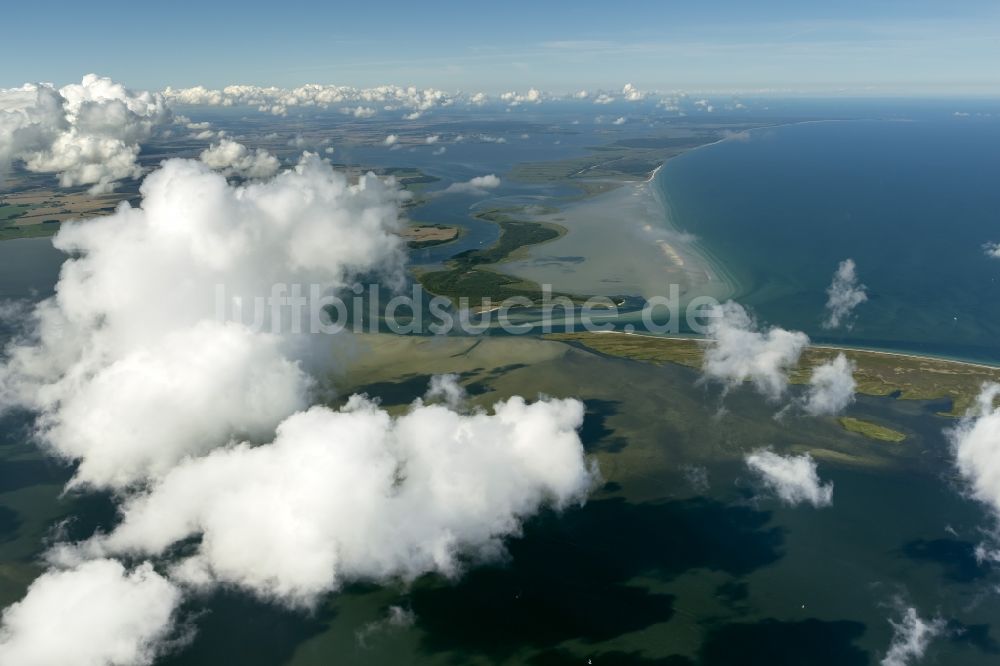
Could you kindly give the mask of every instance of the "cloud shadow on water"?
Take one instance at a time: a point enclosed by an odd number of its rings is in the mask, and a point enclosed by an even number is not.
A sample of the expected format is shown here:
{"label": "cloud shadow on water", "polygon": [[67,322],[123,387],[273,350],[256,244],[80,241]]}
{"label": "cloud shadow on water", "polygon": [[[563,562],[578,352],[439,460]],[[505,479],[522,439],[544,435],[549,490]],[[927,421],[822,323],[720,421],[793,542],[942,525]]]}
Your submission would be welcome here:
{"label": "cloud shadow on water", "polygon": [[653,592],[632,582],[639,575],[668,580],[693,569],[707,569],[740,576],[779,560],[783,543],[783,532],[768,525],[771,514],[746,507],[732,507],[704,498],[634,505],[619,498],[590,501],[585,507],[558,515],[548,513],[528,522],[524,536],[509,542],[510,559],[506,563],[476,567],[455,583],[428,576],[413,587],[409,601],[419,628],[425,632],[423,648],[428,652],[455,651],[487,654],[501,659],[527,647],[552,648],[571,638],[594,644],[670,620],[674,616],[673,595]]}
{"label": "cloud shadow on water", "polygon": [[812,666],[868,666],[869,654],[853,643],[864,634],[866,628],[863,623],[852,621],[823,621],[815,619],[796,621],[783,621],[767,619],[758,622],[725,624],[710,631],[700,650],[698,663],[702,666]]}

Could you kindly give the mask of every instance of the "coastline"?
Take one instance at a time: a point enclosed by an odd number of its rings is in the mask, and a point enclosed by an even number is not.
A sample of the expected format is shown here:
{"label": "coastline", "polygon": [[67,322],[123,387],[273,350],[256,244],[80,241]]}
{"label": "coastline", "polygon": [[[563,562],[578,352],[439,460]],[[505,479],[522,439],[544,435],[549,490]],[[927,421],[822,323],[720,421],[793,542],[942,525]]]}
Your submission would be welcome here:
{"label": "coastline", "polygon": [[[1000,370],[1000,364],[993,365],[986,363],[938,355],[909,352],[897,350],[871,348],[846,345],[810,344],[809,348],[839,352],[853,352],[871,354],[914,360],[927,360],[960,365],[987,370]],[[629,336],[659,340],[686,341],[705,342],[707,338],[697,335],[659,335],[650,333],[611,330],[609,331],[575,331],[574,334],[585,335],[616,335]]]}
{"label": "coastline", "polygon": [[[742,287],[720,261],[675,224],[658,178],[671,160],[693,150],[729,140],[728,136],[687,149],[662,161],[643,179],[605,177],[586,182],[608,184],[607,190],[563,204],[555,213],[533,216],[532,220],[539,223],[555,223],[567,229],[565,236],[548,243],[544,249],[529,248],[523,257],[506,262],[505,270],[524,279],[553,285],[555,290],[582,292],[606,296],[640,296],[646,298],[669,293],[670,284],[680,285],[684,303],[698,296],[710,296],[723,300],[738,296]],[[622,266],[622,256],[632,258]]]}

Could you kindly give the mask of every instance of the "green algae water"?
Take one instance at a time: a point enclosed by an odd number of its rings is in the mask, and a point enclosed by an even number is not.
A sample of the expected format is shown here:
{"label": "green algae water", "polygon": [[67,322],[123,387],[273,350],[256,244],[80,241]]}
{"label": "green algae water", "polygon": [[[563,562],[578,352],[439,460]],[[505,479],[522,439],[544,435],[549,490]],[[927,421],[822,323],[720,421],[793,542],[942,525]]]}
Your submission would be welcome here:
{"label": "green algae water", "polygon": [[[757,130],[727,141],[689,152],[667,163],[658,176],[674,225],[691,233],[735,276],[742,288],[737,300],[753,306],[761,317],[774,324],[804,330],[817,339],[992,361],[1000,360],[1000,309],[991,306],[1000,296],[1000,260],[987,257],[982,245],[1000,238],[1000,120],[955,118],[946,120],[817,122]],[[826,288],[839,261],[854,258],[861,281],[867,285],[870,301],[858,307],[856,324],[851,331],[828,332],[821,328]]]}

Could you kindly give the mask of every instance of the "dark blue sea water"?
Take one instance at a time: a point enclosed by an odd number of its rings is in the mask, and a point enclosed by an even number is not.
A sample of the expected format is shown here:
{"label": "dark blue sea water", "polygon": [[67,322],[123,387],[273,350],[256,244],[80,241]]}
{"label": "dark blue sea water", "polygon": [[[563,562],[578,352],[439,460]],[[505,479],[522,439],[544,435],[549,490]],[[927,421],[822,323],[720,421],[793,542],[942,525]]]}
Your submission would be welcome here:
{"label": "dark blue sea water", "polygon": [[[940,118],[932,120],[819,122],[752,131],[748,140],[732,140],[693,151],[669,162],[658,179],[669,200],[674,223],[693,234],[744,286],[738,298],[771,323],[805,330],[817,339],[995,361],[1000,360],[1000,260],[987,258],[982,244],[1000,239],[1000,118]],[[839,261],[853,257],[871,300],[858,308],[856,325],[849,331],[828,332],[820,328],[826,296],[824,292]]]}

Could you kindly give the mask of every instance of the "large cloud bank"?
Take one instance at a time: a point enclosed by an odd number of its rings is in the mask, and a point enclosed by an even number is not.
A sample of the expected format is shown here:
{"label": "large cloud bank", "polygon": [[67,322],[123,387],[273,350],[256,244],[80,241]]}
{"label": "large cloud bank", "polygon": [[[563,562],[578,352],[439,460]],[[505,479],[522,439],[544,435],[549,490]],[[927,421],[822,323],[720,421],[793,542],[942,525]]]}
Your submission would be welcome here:
{"label": "large cloud bank", "polygon": [[[233,85],[218,89],[210,89],[200,86],[181,89],[167,88],[162,94],[173,103],[185,105],[231,106],[253,106],[264,112],[285,116],[291,108],[301,107],[326,109],[334,107],[351,106],[351,110],[357,117],[366,117],[374,114],[375,109],[365,105],[376,105],[387,110],[404,109],[414,118],[431,109],[450,106],[455,100],[455,96],[437,89],[385,85],[368,88],[358,88],[349,86],[318,84],[309,84],[293,89],[247,85]],[[360,108],[366,110],[361,113],[356,112]]]}
{"label": "large cloud bank", "polygon": [[283,421],[273,444],[256,447],[241,445],[179,464],[148,492],[131,499],[124,507],[122,523],[116,530],[84,547],[108,553],[161,555],[173,544],[193,536],[202,537],[195,552],[176,566],[174,576],[193,585],[218,582],[241,586],[261,596],[303,605],[351,580],[411,579],[426,572],[459,573],[459,555],[494,556],[502,550],[501,538],[519,531],[521,520],[547,502],[559,508],[582,498],[592,482],[576,431],[583,419],[582,404],[575,400],[547,400],[528,404],[520,397],[497,403],[491,413],[462,414],[444,406],[415,404],[409,413],[394,419],[367,398],[355,395],[341,411],[318,406]]}
{"label": "large cloud bank", "polygon": [[170,120],[170,114],[162,94],[130,91],[109,79],[89,74],[81,82],[57,89],[49,84],[26,84],[20,88],[0,89],[0,174],[14,161],[21,162],[28,171],[58,174],[61,186],[91,185],[91,193],[111,192],[117,180],[140,177],[141,169],[137,162],[141,142],[150,137],[156,127]]}
{"label": "large cloud bank", "polygon": [[163,642],[171,632],[172,620],[181,599],[181,592],[176,586],[155,572],[147,562],[129,573],[119,562],[101,559],[87,562],[71,569],[44,573],[32,583],[25,598],[4,610],[0,627],[0,663],[19,666],[143,666],[153,662]]}
{"label": "large cloud bank", "polygon": [[745,459],[746,464],[758,477],[765,486],[772,491],[784,502],[791,505],[806,503],[818,507],[832,505],[833,483],[823,485],[819,480],[816,463],[808,453],[798,456],[782,456],[765,448],[749,454]]}
{"label": "large cloud bank", "polygon": [[161,474],[184,456],[201,453],[234,437],[266,438],[284,417],[307,406],[313,382],[302,363],[311,359],[307,336],[294,336],[290,323],[263,306],[259,328],[219,318],[217,288],[248,307],[280,283],[319,284],[327,291],[342,287],[359,274],[378,271],[399,277],[403,257],[397,237],[397,190],[370,176],[353,186],[327,164],[309,155],[295,168],[265,183],[235,188],[200,162],[172,159],[143,182],[141,208],[122,205],[114,215],[64,226],[54,241],[57,247],[76,256],[64,264],[55,297],[41,303],[34,313],[34,337],[7,350],[8,360],[0,369],[0,400],[38,411],[40,438],[59,456],[79,462],[75,483],[117,488]]}
{"label": "large cloud bank", "polygon": [[[295,606],[308,605],[346,581],[409,578],[430,571],[457,576],[463,563],[500,554],[504,537],[517,533],[524,519],[545,504],[559,508],[583,499],[593,480],[577,432],[584,410],[579,400],[542,400],[529,404],[518,396],[496,404],[491,413],[465,409],[463,392],[452,375],[433,379],[427,400],[442,399],[446,405],[417,401],[405,415],[392,417],[369,398],[354,395],[340,411],[315,405],[331,362],[334,337],[301,334],[314,312],[271,307],[275,286],[316,285],[325,296],[374,275],[385,285],[402,285],[404,254],[398,232],[400,192],[393,182],[364,175],[356,185],[316,156],[306,154],[296,167],[265,181],[237,187],[198,160],[169,160],[143,182],[139,208],[123,203],[113,215],[64,225],[53,242],[68,254],[54,295],[29,312],[24,336],[7,347],[0,368],[0,409],[19,406],[37,412],[37,436],[52,453],[75,464],[74,488],[111,488],[122,504],[122,522],[108,534],[96,534],[82,544],[58,544],[49,554],[50,569],[2,618],[0,645],[12,662],[91,666],[147,664],[170,642],[178,606],[184,590],[222,583]],[[111,557],[141,555],[152,562],[129,572]],[[253,313],[230,313],[237,305]]]}
{"label": "large cloud bank", "polygon": [[788,371],[796,366],[803,351],[809,344],[809,338],[803,333],[774,327],[763,330],[746,310],[738,304],[731,301],[717,307],[708,329],[708,345],[705,351],[702,370],[705,378],[722,383],[729,390],[749,380],[757,390],[769,400],[778,401],[784,394],[789,383]]}
{"label": "large cloud bank", "polygon": [[[712,112],[714,108],[706,99],[692,100],[683,92],[643,91],[627,82],[622,88],[590,92],[586,91],[565,95],[551,93],[532,87],[522,91],[512,90],[498,94],[449,92],[433,88],[420,88],[412,86],[383,85],[367,88],[329,84],[308,84],[293,89],[272,86],[232,85],[217,89],[196,86],[187,88],[168,88],[162,93],[173,104],[207,106],[251,106],[262,112],[283,115],[300,108],[337,109],[357,117],[370,117],[379,111],[402,111],[404,119],[415,119],[430,111],[461,104],[471,108],[491,104],[514,107],[552,102],[566,102],[590,100],[594,104],[633,103],[650,100],[666,111],[678,113]],[[727,106],[727,110],[734,111],[746,108],[741,104]]]}

